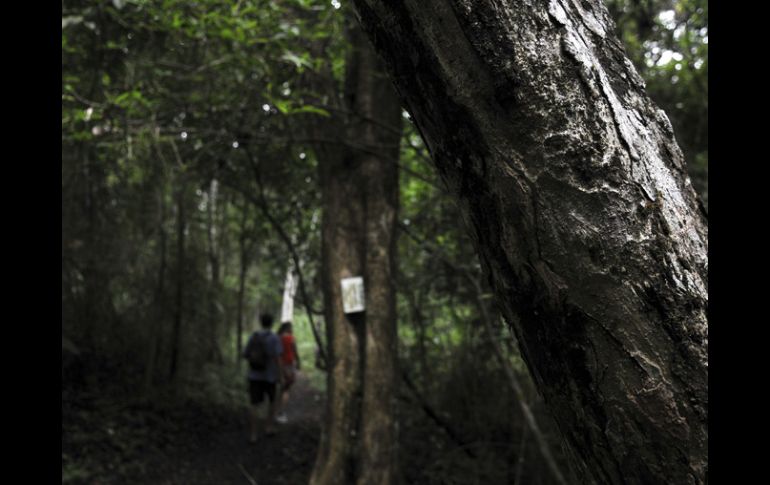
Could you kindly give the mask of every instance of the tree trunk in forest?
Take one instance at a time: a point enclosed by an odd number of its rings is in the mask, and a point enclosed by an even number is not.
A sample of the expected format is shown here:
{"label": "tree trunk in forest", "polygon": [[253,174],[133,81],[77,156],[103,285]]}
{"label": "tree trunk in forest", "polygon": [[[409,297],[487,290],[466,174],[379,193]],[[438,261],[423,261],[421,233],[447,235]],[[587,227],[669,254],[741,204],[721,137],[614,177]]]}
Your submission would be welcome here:
{"label": "tree trunk in forest", "polygon": [[185,244],[186,220],[185,203],[186,181],[184,175],[181,174],[177,196],[177,251],[176,298],[174,314],[174,321],[171,340],[171,359],[169,373],[169,378],[173,383],[177,376],[181,343],[181,331],[183,315],[184,292]]}
{"label": "tree trunk in forest", "polygon": [[236,353],[235,357],[237,366],[240,370],[242,361],[243,335],[243,324],[245,289],[245,284],[248,267],[248,260],[241,252],[241,263],[239,275],[238,303],[237,310]]}
{"label": "tree trunk in forest", "polygon": [[155,319],[148,319],[151,326],[149,334],[150,340],[148,347],[147,364],[145,369],[144,384],[144,395],[147,397],[152,389],[155,372],[156,361],[159,351],[160,346],[161,330],[165,315],[165,304],[164,297],[166,266],[167,238],[165,227],[166,209],[165,194],[162,189],[158,196],[159,202],[159,219],[158,224],[160,252],[159,258],[158,281],[153,308],[155,315]]}
{"label": "tree trunk in forest", "polygon": [[219,346],[219,328],[220,324],[219,301],[221,292],[219,246],[216,233],[218,205],[218,183],[216,179],[212,179],[209,186],[207,209],[207,231],[208,253],[210,272],[210,292],[208,313],[209,323],[208,355],[207,361],[222,365],[223,361],[221,350]]}
{"label": "tree trunk in forest", "polygon": [[362,33],[356,29],[355,34],[361,38],[355,45],[362,47],[358,76],[357,110],[370,119],[377,120],[387,128],[368,122],[355,126],[365,144],[371,146],[379,155],[363,154],[361,162],[362,187],[365,195],[365,244],[366,324],[362,416],[362,431],[361,468],[358,478],[358,485],[395,483],[397,470],[396,398],[397,371],[396,291],[394,285],[399,185],[397,168],[401,130],[401,106],[396,93],[379,60]]}
{"label": "tree trunk in forest", "polygon": [[551,410],[586,482],[613,483],[703,483],[707,481],[707,348],[707,224],[690,181],[668,117],[647,98],[644,85],[615,36],[605,7],[600,0],[536,2],[470,2],[466,0],[355,0],[359,20],[385,62],[432,155],[439,173],[458,201],[505,318],[513,328],[533,378]]}
{"label": "tree trunk in forest", "polygon": [[239,246],[240,263],[239,280],[237,311],[236,350],[236,366],[240,369],[242,365],[243,325],[245,289],[246,278],[250,261],[249,253],[246,242],[247,241],[246,228],[248,203],[244,200],[244,206],[242,210],[242,216],[240,225]]}
{"label": "tree trunk in forest", "polygon": [[222,342],[232,342],[234,325],[233,320],[233,314],[230,302],[229,293],[226,289],[228,280],[230,281],[231,260],[235,251],[231,251],[230,238],[232,233],[229,229],[229,215],[232,196],[224,191],[220,202],[217,206],[217,223],[220,228],[218,233],[219,237],[217,245],[217,256],[219,263],[220,270],[219,281],[219,297],[220,331],[217,350],[218,348],[219,353],[220,365],[224,365],[225,354],[222,350]]}
{"label": "tree trunk in forest", "polygon": [[432,372],[428,362],[428,348],[426,344],[427,339],[425,318],[422,310],[423,306],[422,299],[422,293],[417,291],[413,291],[406,295],[409,302],[411,313],[411,319],[414,329],[416,335],[418,352],[418,361],[420,368],[420,374],[423,382],[433,382]]}
{"label": "tree trunk in forest", "polygon": [[[398,176],[397,165],[401,127],[400,104],[390,81],[381,71],[376,57],[360,31],[351,31],[353,50],[347,61],[346,97],[348,114],[347,122],[326,126],[345,134],[347,141],[355,143],[356,149],[326,146],[318,148],[320,176],[323,194],[322,252],[324,305],[329,351],[328,395],[325,426],[310,483],[314,485],[351,484],[388,484],[395,483],[397,444],[395,416],[395,389],[397,378],[395,291],[392,284],[396,236],[395,229],[398,201]],[[344,314],[341,294],[341,278],[364,276],[366,313]]]}

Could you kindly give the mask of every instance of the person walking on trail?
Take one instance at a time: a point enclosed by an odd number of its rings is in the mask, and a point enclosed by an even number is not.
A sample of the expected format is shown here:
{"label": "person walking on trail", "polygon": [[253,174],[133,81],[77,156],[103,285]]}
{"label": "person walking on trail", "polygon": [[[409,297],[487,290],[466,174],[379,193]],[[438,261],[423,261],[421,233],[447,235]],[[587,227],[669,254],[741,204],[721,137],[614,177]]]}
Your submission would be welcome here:
{"label": "person walking on trail", "polygon": [[276,417],[276,422],[283,424],[288,423],[288,418],[285,411],[289,397],[289,391],[296,379],[296,372],[300,370],[300,361],[292,328],[291,322],[281,324],[278,333],[283,349],[283,353],[281,357],[281,361],[283,374],[283,384],[281,387],[280,407],[281,411]]}
{"label": "person walking on trail", "polygon": [[276,407],[276,387],[281,388],[282,377],[280,357],[283,352],[281,341],[276,334],[271,331],[274,320],[272,314],[267,313],[260,315],[262,329],[252,334],[244,350],[243,355],[249,362],[248,378],[250,402],[251,403],[249,416],[250,426],[250,443],[256,443],[257,437],[260,404],[268,397],[268,410],[263,429],[265,435],[269,436],[275,433],[274,426]]}

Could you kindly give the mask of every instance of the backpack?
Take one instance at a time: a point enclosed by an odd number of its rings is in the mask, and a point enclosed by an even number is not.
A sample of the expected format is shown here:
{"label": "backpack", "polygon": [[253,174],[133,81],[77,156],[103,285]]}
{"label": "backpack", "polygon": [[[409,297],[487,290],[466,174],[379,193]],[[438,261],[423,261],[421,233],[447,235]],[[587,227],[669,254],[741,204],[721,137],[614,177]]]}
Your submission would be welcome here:
{"label": "backpack", "polygon": [[266,370],[268,362],[267,341],[268,333],[263,334],[255,333],[247,346],[246,357],[249,363],[251,370],[258,371],[262,371]]}

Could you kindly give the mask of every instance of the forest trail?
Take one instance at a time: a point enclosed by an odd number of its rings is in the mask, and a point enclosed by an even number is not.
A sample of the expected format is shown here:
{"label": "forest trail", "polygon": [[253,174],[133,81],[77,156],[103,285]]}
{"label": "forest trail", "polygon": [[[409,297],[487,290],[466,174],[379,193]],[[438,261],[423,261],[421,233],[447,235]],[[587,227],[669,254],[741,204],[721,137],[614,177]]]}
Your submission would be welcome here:
{"label": "forest trail", "polygon": [[276,435],[268,437],[261,435],[256,445],[248,443],[247,419],[245,414],[217,434],[212,435],[206,445],[181,452],[170,461],[163,464],[155,475],[148,483],[155,485],[214,485],[218,484],[285,485],[307,484],[313,466],[320,433],[320,425],[323,412],[323,394],[312,387],[306,375],[299,373],[287,406],[286,413],[289,420],[287,424],[277,426]]}

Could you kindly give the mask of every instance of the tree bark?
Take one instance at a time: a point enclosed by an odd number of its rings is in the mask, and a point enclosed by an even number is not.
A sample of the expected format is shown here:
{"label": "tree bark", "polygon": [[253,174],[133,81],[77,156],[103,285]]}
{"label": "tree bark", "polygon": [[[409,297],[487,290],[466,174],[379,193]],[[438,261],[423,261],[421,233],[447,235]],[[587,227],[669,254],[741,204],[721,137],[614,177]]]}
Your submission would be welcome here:
{"label": "tree bark", "polygon": [[184,293],[185,287],[184,283],[186,258],[185,253],[185,235],[187,223],[186,218],[185,204],[186,182],[184,174],[180,174],[179,187],[177,190],[177,250],[176,295],[171,343],[171,359],[169,373],[169,378],[173,383],[176,379],[178,374],[179,358],[181,347],[181,331],[183,319],[184,301]]}
{"label": "tree bark", "polygon": [[156,360],[159,352],[161,335],[161,331],[165,318],[165,303],[164,299],[165,291],[165,286],[167,242],[167,238],[166,231],[164,226],[166,217],[165,186],[162,185],[158,195],[159,209],[158,231],[159,233],[159,252],[158,279],[157,286],[152,307],[155,318],[149,319],[150,329],[148,334],[149,338],[147,361],[145,372],[143,390],[145,396],[149,396],[153,386],[153,381],[155,374]]}
{"label": "tree bark", "polygon": [[[395,226],[398,203],[398,161],[401,119],[400,104],[390,81],[382,72],[376,57],[360,31],[350,31],[353,49],[347,64],[346,97],[349,119],[336,121],[335,130],[344,130],[347,138],[363,148],[355,150],[327,146],[318,149],[323,209],[322,242],[324,309],[329,347],[328,395],[325,426],[310,483],[314,485],[330,484],[389,484],[395,482],[397,445],[395,416],[396,344],[395,292],[392,283],[396,236]],[[366,313],[344,314],[341,295],[341,278],[364,276]]]}
{"label": "tree bark", "polygon": [[219,252],[220,244],[218,244],[216,231],[219,196],[218,191],[218,182],[213,178],[209,185],[207,205],[207,253],[210,271],[210,282],[208,308],[209,331],[208,346],[206,360],[220,365],[224,362],[219,343],[220,328],[222,316],[219,312],[221,291],[221,266]]}
{"label": "tree bark", "polygon": [[360,139],[367,145],[374,147],[383,145],[388,148],[380,148],[377,155],[365,154],[361,159],[362,186],[365,192],[365,240],[366,330],[362,413],[362,467],[357,483],[361,485],[378,484],[390,484],[396,482],[397,460],[397,440],[395,416],[397,400],[396,391],[397,375],[396,291],[394,287],[399,185],[397,164],[399,157],[401,107],[395,90],[362,32],[356,29],[354,34],[361,38],[354,45],[361,46],[358,70],[360,103],[356,110],[369,119],[377,120],[389,129],[370,122],[353,125],[360,130]]}
{"label": "tree bark", "polygon": [[573,453],[586,483],[703,483],[707,481],[707,349],[707,227],[667,116],[648,99],[642,82],[615,36],[606,9],[600,0],[524,2],[449,0],[354,0],[360,22],[384,60],[431,153],[439,173],[459,204],[504,316],[517,335],[523,356]]}
{"label": "tree bark", "polygon": [[322,284],[328,347],[327,407],[325,424],[315,465],[310,483],[314,485],[322,485],[336,483],[352,483],[353,473],[350,456],[355,454],[354,444],[358,427],[359,415],[356,391],[360,390],[361,373],[360,364],[361,355],[357,322],[347,318],[343,312],[340,285],[340,278],[363,274],[362,256],[354,234],[348,234],[362,223],[361,208],[357,202],[359,198],[358,187],[346,180],[346,172],[333,159],[326,159],[319,164],[323,189],[322,203],[324,210],[322,225]]}
{"label": "tree bark", "polygon": [[244,309],[245,287],[247,274],[250,263],[250,254],[251,244],[247,245],[247,216],[248,204],[245,199],[242,211],[240,224],[239,245],[239,262],[240,266],[239,273],[239,280],[237,308],[236,351],[235,360],[236,358],[236,365],[240,371],[242,365],[243,337],[243,323]]}

